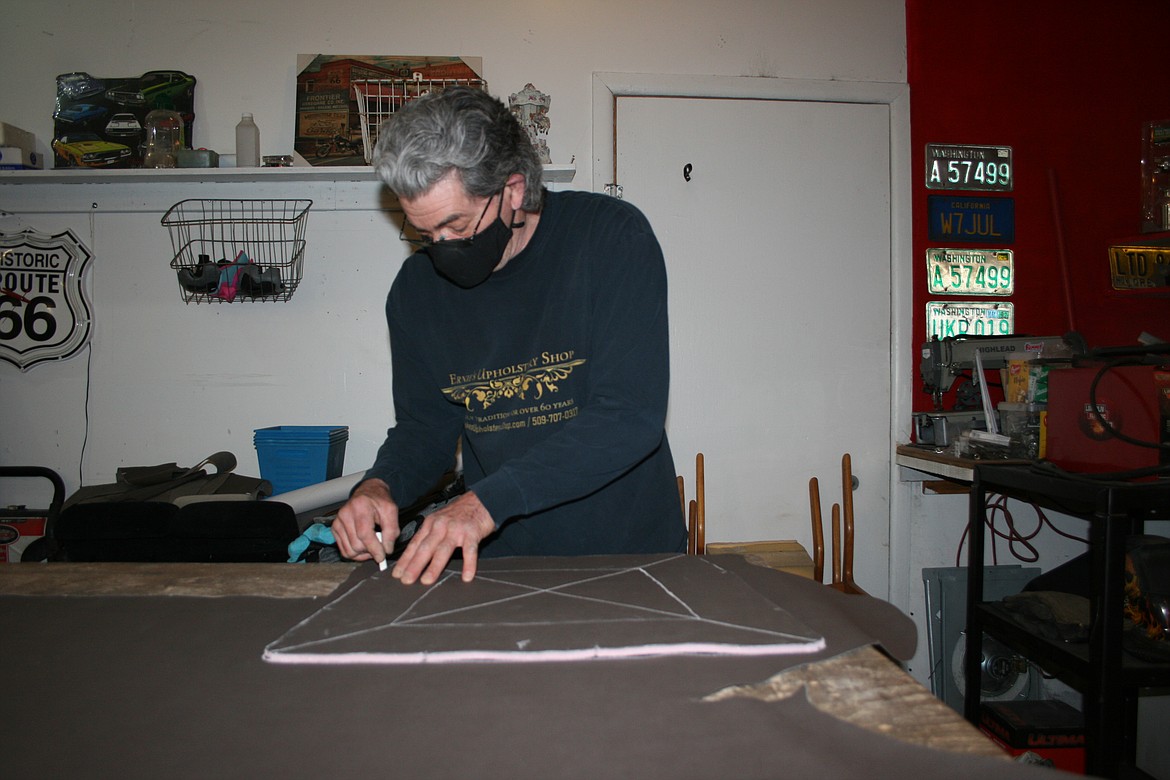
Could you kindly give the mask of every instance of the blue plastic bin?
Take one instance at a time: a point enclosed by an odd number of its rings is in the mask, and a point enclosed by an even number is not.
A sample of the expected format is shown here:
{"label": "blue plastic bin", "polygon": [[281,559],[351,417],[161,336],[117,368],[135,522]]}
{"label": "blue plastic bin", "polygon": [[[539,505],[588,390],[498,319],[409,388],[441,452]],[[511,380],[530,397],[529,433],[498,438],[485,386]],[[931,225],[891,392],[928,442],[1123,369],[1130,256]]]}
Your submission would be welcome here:
{"label": "blue plastic bin", "polygon": [[261,477],[271,483],[276,495],[342,476],[348,431],[348,426],[276,426],[254,430],[254,443],[258,456]]}

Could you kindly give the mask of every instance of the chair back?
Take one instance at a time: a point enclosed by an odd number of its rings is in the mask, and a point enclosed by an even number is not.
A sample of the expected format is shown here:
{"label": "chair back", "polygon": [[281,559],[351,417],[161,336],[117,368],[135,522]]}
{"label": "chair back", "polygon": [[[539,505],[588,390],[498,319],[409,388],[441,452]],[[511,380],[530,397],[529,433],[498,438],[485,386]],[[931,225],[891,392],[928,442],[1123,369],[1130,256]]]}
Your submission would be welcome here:
{"label": "chair back", "polygon": [[695,498],[687,501],[685,487],[685,479],[680,474],[677,478],[677,482],[681,507],[688,530],[688,545],[687,554],[694,555],[705,555],[705,489],[704,456],[701,452],[696,454],[696,471]]}
{"label": "chair back", "polygon": [[[864,590],[857,585],[853,576],[854,550],[854,528],[853,481],[851,456],[846,452],[842,459],[841,471],[842,487],[842,500],[840,504],[834,503],[831,508],[831,543],[830,556],[831,579],[828,585],[833,588],[850,594],[865,594]],[[825,550],[819,482],[815,476],[809,480],[809,490],[813,545],[813,579],[824,583]]]}

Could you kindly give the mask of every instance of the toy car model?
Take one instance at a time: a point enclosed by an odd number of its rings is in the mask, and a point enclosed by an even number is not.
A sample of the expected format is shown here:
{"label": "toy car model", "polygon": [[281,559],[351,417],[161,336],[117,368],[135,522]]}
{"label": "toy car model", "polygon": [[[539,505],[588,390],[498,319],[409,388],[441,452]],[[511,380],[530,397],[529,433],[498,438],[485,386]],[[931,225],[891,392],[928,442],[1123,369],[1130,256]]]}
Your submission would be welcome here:
{"label": "toy car model", "polygon": [[113,116],[106,125],[105,130],[106,135],[113,136],[134,136],[140,134],[143,129],[139,121],[135,115],[130,113],[118,113]]}
{"label": "toy car model", "polygon": [[58,94],[69,99],[78,99],[101,93],[104,87],[102,82],[82,72],[75,72],[57,76]]}
{"label": "toy car model", "polygon": [[181,71],[148,71],[138,81],[141,94],[146,102],[153,107],[173,108],[180,99],[190,99],[193,95],[195,78]]}
{"label": "toy car model", "polygon": [[128,80],[107,89],[104,94],[105,98],[119,105],[126,106],[141,106],[145,105],[145,99],[139,87],[139,82],[136,80]]}
{"label": "toy car model", "polygon": [[56,112],[55,119],[68,124],[81,124],[104,117],[107,112],[106,108],[98,105],[87,103],[81,103],[65,107]]}
{"label": "toy car model", "polygon": [[99,167],[112,165],[130,157],[131,149],[127,146],[102,140],[98,135],[90,132],[80,132],[63,135],[52,142],[52,148],[60,160],[82,167]]}

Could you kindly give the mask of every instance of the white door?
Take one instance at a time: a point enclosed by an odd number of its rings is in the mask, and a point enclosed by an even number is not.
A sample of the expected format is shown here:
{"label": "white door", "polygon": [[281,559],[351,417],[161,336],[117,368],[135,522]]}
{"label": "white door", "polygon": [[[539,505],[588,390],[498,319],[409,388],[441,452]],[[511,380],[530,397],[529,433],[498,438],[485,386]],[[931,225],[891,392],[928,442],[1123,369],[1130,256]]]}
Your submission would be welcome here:
{"label": "white door", "polygon": [[853,497],[857,530],[855,576],[860,585],[882,595],[888,582],[891,373],[891,211],[889,106],[878,104],[742,99],[621,97],[616,104],[616,178],[624,197],[646,212],[664,248],[669,276],[672,378],[668,430],[678,470],[691,481],[696,451],[705,453],[707,541],[798,539],[811,551],[809,477],[818,476],[826,524],[833,504],[841,502],[841,455],[850,453],[859,486]]}

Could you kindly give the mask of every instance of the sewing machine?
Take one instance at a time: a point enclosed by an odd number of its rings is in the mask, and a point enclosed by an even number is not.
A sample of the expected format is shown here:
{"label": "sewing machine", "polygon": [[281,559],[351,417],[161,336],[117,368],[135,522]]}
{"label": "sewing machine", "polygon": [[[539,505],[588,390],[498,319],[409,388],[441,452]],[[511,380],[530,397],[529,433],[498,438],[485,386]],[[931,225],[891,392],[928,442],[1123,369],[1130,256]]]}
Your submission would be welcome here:
{"label": "sewing machine", "polygon": [[1010,360],[1053,359],[1065,359],[1084,354],[1085,349],[1078,334],[1070,334],[1065,336],[959,336],[940,339],[936,336],[923,344],[920,366],[925,391],[932,393],[936,409],[942,410],[942,395],[950,389],[961,374],[975,370],[977,352],[983,369],[1005,368]]}

